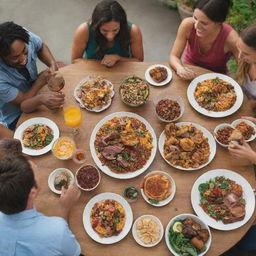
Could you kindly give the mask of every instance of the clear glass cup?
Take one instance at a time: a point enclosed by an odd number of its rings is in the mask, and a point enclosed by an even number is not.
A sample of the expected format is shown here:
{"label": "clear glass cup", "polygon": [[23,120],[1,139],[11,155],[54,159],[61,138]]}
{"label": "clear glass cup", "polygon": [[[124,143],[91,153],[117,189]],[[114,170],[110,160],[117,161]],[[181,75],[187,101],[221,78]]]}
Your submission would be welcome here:
{"label": "clear glass cup", "polygon": [[52,75],[51,75],[49,80],[48,82],[48,86],[49,90],[53,91],[54,92],[59,92],[62,88],[63,90],[64,84],[65,86],[65,81],[61,73],[57,71]]}
{"label": "clear glass cup", "polygon": [[76,150],[72,158],[75,163],[80,164],[84,164],[86,161],[86,154],[85,150],[81,149],[76,149]]}
{"label": "clear glass cup", "polygon": [[74,106],[71,106],[64,108],[64,119],[67,126],[72,127],[72,134],[75,135],[80,134],[79,127],[82,122],[82,114],[80,108],[81,107]]}
{"label": "clear glass cup", "polygon": [[137,188],[134,186],[127,186],[124,191],[124,196],[128,202],[135,202],[137,199],[139,195],[139,191],[138,188]]}

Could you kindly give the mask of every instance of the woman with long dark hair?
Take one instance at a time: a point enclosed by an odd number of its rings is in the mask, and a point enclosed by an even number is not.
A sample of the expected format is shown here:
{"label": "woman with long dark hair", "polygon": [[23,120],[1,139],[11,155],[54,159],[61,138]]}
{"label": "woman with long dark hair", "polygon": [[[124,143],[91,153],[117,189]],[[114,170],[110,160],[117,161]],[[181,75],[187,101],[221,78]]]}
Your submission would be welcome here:
{"label": "woman with long dark hair", "polygon": [[[193,13],[193,17],[190,17],[183,20],[179,27],[174,45],[171,50],[169,62],[171,67],[174,69],[181,78],[190,80],[197,76],[187,64],[201,67],[220,73],[227,73],[226,63],[232,55],[236,57],[238,52],[236,46],[236,41],[238,40],[238,36],[233,28],[224,22],[228,14],[229,9],[232,4],[231,0],[198,0],[195,5],[195,9]],[[181,57],[185,49],[184,58],[181,62]]]}
{"label": "woman with long dark hair", "polygon": [[91,20],[83,23],[76,30],[73,41],[71,58],[73,63],[85,58],[90,59],[97,59],[101,60],[101,64],[105,65],[109,67],[114,66],[119,61],[143,61],[143,53],[142,36],[139,27],[127,21],[127,17],[125,12],[121,5],[117,1],[109,0],[104,0],[97,4],[93,12]]}

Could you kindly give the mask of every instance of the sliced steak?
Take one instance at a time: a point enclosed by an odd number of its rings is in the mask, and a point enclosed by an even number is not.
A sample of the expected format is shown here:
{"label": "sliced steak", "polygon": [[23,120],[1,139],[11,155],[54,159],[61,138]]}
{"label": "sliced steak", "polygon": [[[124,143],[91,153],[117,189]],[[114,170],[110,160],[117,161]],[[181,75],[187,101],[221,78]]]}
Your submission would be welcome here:
{"label": "sliced steak", "polygon": [[237,195],[231,192],[231,193],[226,194],[223,201],[224,201],[224,204],[229,208],[235,206],[240,199]]}
{"label": "sliced steak", "polygon": [[117,161],[120,163],[123,168],[127,168],[129,166],[129,162],[125,160],[122,156],[123,155],[118,155],[117,157]]}
{"label": "sliced steak", "polygon": [[109,146],[105,147],[101,153],[102,153],[103,157],[109,160],[113,160],[116,159],[117,154],[123,151],[124,148],[123,148],[121,144],[116,144],[118,145]]}
{"label": "sliced steak", "polygon": [[115,140],[115,139],[119,139],[120,137],[119,133],[117,132],[113,132],[109,134],[102,138],[102,142],[104,145],[108,145],[109,142]]}

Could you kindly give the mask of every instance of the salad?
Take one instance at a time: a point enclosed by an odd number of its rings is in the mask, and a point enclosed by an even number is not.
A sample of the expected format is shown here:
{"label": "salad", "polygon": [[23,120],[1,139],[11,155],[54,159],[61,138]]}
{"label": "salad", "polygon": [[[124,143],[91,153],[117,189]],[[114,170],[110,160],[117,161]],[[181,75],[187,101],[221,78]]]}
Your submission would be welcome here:
{"label": "salad", "polygon": [[243,191],[242,186],[238,184],[234,181],[230,179],[223,176],[217,176],[213,179],[211,179],[199,185],[198,189],[200,193],[200,205],[202,208],[208,215],[216,220],[221,220],[225,224],[232,223],[237,221],[241,221],[245,216],[245,206],[246,202],[243,198]]}
{"label": "salad", "polygon": [[175,252],[179,255],[184,256],[197,256],[206,250],[206,245],[205,245],[208,240],[210,235],[208,230],[207,229],[203,229],[200,224],[195,221],[191,218],[187,218],[183,220],[179,219],[178,219],[174,221],[169,230],[169,241],[170,245]]}

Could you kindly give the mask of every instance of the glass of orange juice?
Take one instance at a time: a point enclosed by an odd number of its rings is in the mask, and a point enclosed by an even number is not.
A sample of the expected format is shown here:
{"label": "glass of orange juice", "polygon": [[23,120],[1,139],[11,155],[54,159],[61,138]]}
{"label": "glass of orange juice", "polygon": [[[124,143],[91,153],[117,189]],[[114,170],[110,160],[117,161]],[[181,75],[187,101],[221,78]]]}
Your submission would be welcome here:
{"label": "glass of orange juice", "polygon": [[66,125],[67,125],[73,128],[72,132],[74,135],[79,134],[79,126],[82,122],[82,116],[81,112],[80,107],[74,106],[70,106],[65,108],[64,109],[64,118]]}

